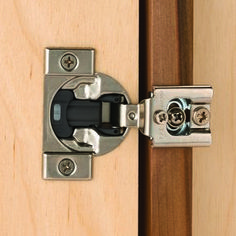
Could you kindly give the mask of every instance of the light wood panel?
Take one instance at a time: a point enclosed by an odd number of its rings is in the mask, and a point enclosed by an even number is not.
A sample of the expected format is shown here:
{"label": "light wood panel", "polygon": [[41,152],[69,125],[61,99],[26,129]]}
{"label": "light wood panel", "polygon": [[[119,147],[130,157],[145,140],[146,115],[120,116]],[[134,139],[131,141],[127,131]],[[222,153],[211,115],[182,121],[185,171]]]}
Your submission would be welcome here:
{"label": "light wood panel", "polygon": [[41,177],[42,125],[44,48],[50,46],[57,47],[92,47],[96,49],[96,70],[112,76],[121,82],[125,87],[130,95],[132,102],[137,102],[138,88],[138,0],[127,1],[123,0],[85,0],[58,1],[48,0],[39,1],[19,0],[0,1],[0,67],[1,75],[0,98],[0,156],[1,160],[0,177],[0,235],[45,236],[71,235],[92,236],[137,235],[138,225],[138,131],[132,130],[120,147],[110,154],[98,158],[94,161],[93,180],[88,182],[69,182],[43,181]]}
{"label": "light wood panel", "polygon": [[214,97],[212,107],[212,122],[213,144],[210,148],[194,148],[193,177],[193,236],[236,236],[236,134],[235,115],[236,105],[235,101],[236,81],[236,0],[194,0],[194,84],[212,84],[214,89]]}

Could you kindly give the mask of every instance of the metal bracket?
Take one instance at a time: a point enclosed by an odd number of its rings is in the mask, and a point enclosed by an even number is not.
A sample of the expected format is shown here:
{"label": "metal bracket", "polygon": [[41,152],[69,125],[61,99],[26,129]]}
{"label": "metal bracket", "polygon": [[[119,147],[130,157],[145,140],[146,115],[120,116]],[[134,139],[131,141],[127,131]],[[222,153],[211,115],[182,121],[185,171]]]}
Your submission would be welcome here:
{"label": "metal bracket", "polygon": [[43,178],[46,179],[57,179],[62,180],[66,178],[67,180],[71,180],[80,179],[87,180],[91,179],[92,175],[92,155],[90,154],[68,154],[66,155],[62,153],[58,153],[50,154],[45,153],[44,155],[43,153],[43,163],[44,167],[43,172]]}
{"label": "metal bracket", "polygon": [[46,49],[46,58],[44,92],[43,152],[43,179],[72,180],[88,180],[92,178],[92,157],[102,155],[113,150],[123,141],[128,132],[129,128],[134,127],[139,128],[142,133],[152,139],[152,147],[197,146],[206,146],[211,144],[210,119],[210,105],[214,90],[209,86],[172,86],[162,87],[154,86],[150,97],[142,101],[137,105],[129,104],[130,100],[126,91],[116,80],[105,74],[94,72],[94,49]]}
{"label": "metal bracket", "polygon": [[[118,103],[129,103],[129,97],[126,91],[119,83],[109,76],[101,73],[94,73],[94,49],[46,49],[46,59],[44,89],[44,111],[43,134],[43,179],[78,180],[88,180],[92,178],[92,162],[91,157],[102,155],[113,150],[123,141],[128,132],[129,128],[114,127],[115,121],[111,121],[110,114],[112,110],[118,110]],[[73,102],[79,102],[84,107],[83,112],[87,112],[83,101],[99,101],[97,110],[102,111],[98,119],[104,126],[99,127],[87,125],[83,127],[75,125],[71,129],[71,123],[75,122],[73,116],[70,124],[66,124],[67,126],[63,126],[63,121],[68,118],[67,112],[71,106],[65,105],[64,101],[60,101],[69,93],[73,98]],[[65,137],[68,130],[73,132],[67,137]],[[58,167],[61,162],[65,167],[61,169]],[[87,119],[92,119],[95,114],[91,114]],[[61,98],[57,99],[59,91],[61,94]],[[73,114],[74,107],[72,103],[71,108]],[[105,127],[110,123],[111,128]],[[54,128],[56,127],[58,132]]]}
{"label": "metal bracket", "polygon": [[143,100],[139,105],[121,105],[120,110],[121,110],[120,123],[120,127],[135,127],[139,128],[141,132],[152,140],[153,147],[175,147],[177,146],[182,147],[207,146],[211,144],[210,119],[210,105],[213,94],[213,89],[209,86],[173,86],[163,87],[153,86],[153,92],[150,98]]}

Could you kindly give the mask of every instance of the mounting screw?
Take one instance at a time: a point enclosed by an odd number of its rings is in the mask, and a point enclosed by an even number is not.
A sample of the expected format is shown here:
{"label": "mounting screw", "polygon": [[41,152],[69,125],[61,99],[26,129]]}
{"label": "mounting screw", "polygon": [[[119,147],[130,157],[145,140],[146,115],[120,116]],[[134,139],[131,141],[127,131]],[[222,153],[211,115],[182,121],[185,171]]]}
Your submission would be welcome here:
{"label": "mounting screw", "polygon": [[195,109],[193,113],[193,120],[195,124],[201,126],[205,125],[209,122],[210,114],[209,110],[207,108],[203,107],[199,107]]}
{"label": "mounting screw", "polygon": [[136,114],[134,112],[130,112],[128,115],[128,116],[130,120],[134,120],[136,118]]}
{"label": "mounting screw", "polygon": [[58,168],[62,175],[67,176],[71,175],[75,169],[75,165],[73,161],[70,159],[64,159],[59,163]]}
{"label": "mounting screw", "polygon": [[162,125],[167,123],[168,117],[167,113],[164,111],[156,111],[154,114],[154,119],[155,123],[160,124]]}
{"label": "mounting screw", "polygon": [[76,56],[72,55],[74,54],[68,53],[66,54],[62,57],[60,62],[63,69],[67,71],[72,71],[77,65],[77,60]]}
{"label": "mounting screw", "polygon": [[181,126],[184,122],[186,118],[185,112],[180,108],[178,107],[175,107],[171,108],[168,112],[168,119],[169,119],[168,121],[169,125],[173,127],[177,127]]}

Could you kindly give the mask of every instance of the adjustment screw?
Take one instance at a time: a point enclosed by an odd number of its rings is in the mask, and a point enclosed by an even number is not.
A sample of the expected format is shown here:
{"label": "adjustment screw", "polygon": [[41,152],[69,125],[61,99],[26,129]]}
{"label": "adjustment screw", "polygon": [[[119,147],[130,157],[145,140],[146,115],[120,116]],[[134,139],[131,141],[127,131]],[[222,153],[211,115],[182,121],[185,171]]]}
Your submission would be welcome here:
{"label": "adjustment screw", "polygon": [[158,124],[161,124],[162,125],[167,123],[168,117],[167,113],[164,111],[156,111],[154,114],[154,122]]}
{"label": "adjustment screw", "polygon": [[182,125],[186,119],[186,117],[185,113],[181,108],[177,107],[175,107],[171,108],[168,112],[168,121],[169,125],[173,126],[174,127],[178,127]]}
{"label": "adjustment screw", "polygon": [[62,57],[60,62],[63,69],[67,71],[72,71],[77,65],[77,59],[73,54],[69,53],[66,54]]}
{"label": "adjustment screw", "polygon": [[195,109],[193,113],[193,120],[196,125],[202,126],[207,124],[208,122],[209,124],[210,114],[210,113],[208,109],[204,107],[199,107]]}
{"label": "adjustment screw", "polygon": [[58,168],[62,175],[67,176],[71,175],[75,169],[75,165],[73,161],[70,159],[64,159],[59,163]]}

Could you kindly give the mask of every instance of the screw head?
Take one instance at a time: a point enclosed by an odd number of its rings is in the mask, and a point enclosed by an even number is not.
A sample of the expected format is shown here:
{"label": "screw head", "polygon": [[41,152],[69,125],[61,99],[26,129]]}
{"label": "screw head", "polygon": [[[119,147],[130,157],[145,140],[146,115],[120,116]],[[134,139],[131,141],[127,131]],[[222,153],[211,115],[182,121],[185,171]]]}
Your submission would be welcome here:
{"label": "screw head", "polygon": [[62,175],[67,176],[71,175],[75,169],[75,166],[74,162],[70,159],[64,159],[62,160],[61,160],[58,166],[58,168]]}
{"label": "screw head", "polygon": [[154,119],[155,123],[162,125],[167,123],[168,117],[167,113],[164,111],[156,111],[154,114]]}
{"label": "screw head", "polygon": [[176,128],[179,127],[185,122],[186,118],[185,112],[180,108],[178,107],[175,107],[171,108],[168,112],[168,121],[169,125]]}
{"label": "screw head", "polygon": [[77,59],[75,55],[74,57],[74,55],[70,53],[66,53],[61,59],[61,62],[60,62],[63,69],[67,71],[72,71],[77,65]]}
{"label": "screw head", "polygon": [[128,115],[129,119],[131,120],[135,120],[136,116],[137,115],[133,112],[130,112]]}
{"label": "screw head", "polygon": [[204,107],[199,107],[195,109],[193,113],[193,120],[196,125],[202,126],[208,124],[210,119],[210,113],[208,109]]}

